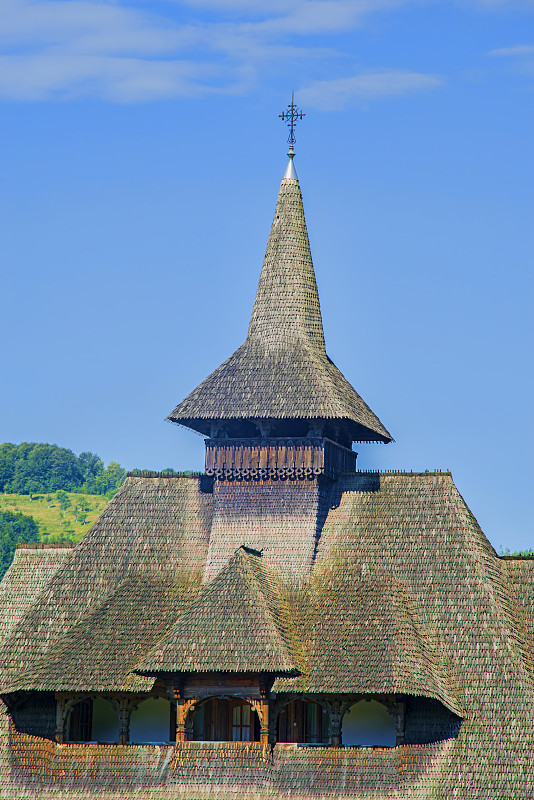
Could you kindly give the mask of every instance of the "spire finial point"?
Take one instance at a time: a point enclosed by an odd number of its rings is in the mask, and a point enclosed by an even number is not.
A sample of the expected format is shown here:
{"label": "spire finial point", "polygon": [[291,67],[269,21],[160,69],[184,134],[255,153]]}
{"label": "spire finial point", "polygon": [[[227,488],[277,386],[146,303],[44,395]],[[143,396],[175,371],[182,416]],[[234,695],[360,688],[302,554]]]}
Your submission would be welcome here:
{"label": "spire finial point", "polygon": [[287,142],[290,144],[288,155],[291,161],[293,159],[295,154],[294,147],[296,140],[294,129],[298,120],[302,120],[305,115],[297,106],[294,102],[294,92],[292,92],[292,96],[291,103],[287,105],[287,110],[283,111],[279,116],[288,126],[290,130]]}

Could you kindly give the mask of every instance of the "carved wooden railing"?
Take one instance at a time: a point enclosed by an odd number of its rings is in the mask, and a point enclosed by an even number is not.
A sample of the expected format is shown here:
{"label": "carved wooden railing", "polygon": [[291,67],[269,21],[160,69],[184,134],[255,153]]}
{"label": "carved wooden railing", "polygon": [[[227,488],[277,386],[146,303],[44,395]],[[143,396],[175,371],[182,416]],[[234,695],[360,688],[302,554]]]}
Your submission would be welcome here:
{"label": "carved wooden railing", "polygon": [[322,475],[333,478],[342,473],[355,471],[357,454],[329,439],[321,437],[291,438],[276,438],[239,439],[206,439],[205,471],[207,475],[212,475],[218,480],[295,479],[312,478]]}

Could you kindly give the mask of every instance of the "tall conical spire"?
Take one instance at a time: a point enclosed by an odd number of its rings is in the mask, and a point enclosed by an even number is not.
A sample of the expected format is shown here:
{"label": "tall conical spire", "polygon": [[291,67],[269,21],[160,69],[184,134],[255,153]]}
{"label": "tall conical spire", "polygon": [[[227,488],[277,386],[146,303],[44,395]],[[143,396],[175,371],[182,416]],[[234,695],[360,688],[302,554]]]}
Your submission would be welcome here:
{"label": "tall conical spire", "polygon": [[325,344],[318,292],[310,248],[300,187],[294,171],[295,178],[284,177],[281,183],[276,207],[249,327],[248,337],[261,340],[264,346],[285,346],[287,342],[302,338],[307,344],[325,351]]}

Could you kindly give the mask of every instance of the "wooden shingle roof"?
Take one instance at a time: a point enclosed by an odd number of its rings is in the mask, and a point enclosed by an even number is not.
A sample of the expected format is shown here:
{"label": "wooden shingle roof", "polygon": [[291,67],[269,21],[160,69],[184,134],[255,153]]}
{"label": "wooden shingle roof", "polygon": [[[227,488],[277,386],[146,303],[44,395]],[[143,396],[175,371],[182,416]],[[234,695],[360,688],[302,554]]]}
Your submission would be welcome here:
{"label": "wooden shingle roof", "polygon": [[136,667],[137,672],[150,675],[178,672],[240,672],[286,674],[295,674],[299,672],[290,634],[289,607],[282,595],[272,574],[263,566],[261,554],[242,546],[215,579],[205,586],[187,611]]}
{"label": "wooden shingle roof", "polygon": [[351,432],[352,440],[389,442],[393,439],[386,429],[329,358],[326,352],[319,299],[305,220],[300,187],[297,180],[284,178],[281,185],[247,336],[245,343],[177,406],[168,419],[209,435],[211,421],[255,419],[262,420],[302,419],[344,421]]}
{"label": "wooden shingle roof", "polygon": [[152,686],[154,680],[133,673],[134,666],[172,626],[198,594],[207,550],[212,512],[211,495],[201,490],[201,478],[168,479],[129,477],[100,517],[11,632],[11,639],[0,656],[0,669],[8,672],[11,687],[83,691],[91,687],[99,691],[126,689],[144,691]]}
{"label": "wooden shingle roof", "polygon": [[[246,631],[279,666],[296,664],[299,674],[279,674],[273,688],[278,692],[397,694],[435,698],[463,718],[459,736],[448,744],[446,767],[439,773],[439,794],[421,790],[421,797],[532,797],[534,782],[534,559],[512,560],[498,558],[447,473],[401,474],[358,473],[337,479],[328,490],[326,517],[317,535],[317,549],[306,574],[281,573],[266,551],[259,557],[243,551],[221,569],[219,581],[234,586],[238,596],[227,601],[240,615],[247,604],[267,632],[263,638]],[[232,626],[218,615],[217,579],[202,585],[210,538],[225,535],[222,525],[212,528],[214,495],[204,488],[201,478],[129,478],[83,541],[68,555],[7,636],[0,654],[0,693],[26,689],[100,691],[149,689],[154,680],[135,671],[151,653],[171,658],[173,636],[190,613],[190,643],[202,641],[202,614],[211,605],[209,625]],[[182,666],[202,669],[217,664],[217,646],[196,661],[185,635],[185,644],[177,653]],[[234,666],[251,667],[253,654],[243,645]],[[295,524],[288,514],[286,527],[276,533],[290,542]],[[513,787],[509,794],[490,794],[488,787]],[[15,564],[8,581],[14,592],[17,580]]]}

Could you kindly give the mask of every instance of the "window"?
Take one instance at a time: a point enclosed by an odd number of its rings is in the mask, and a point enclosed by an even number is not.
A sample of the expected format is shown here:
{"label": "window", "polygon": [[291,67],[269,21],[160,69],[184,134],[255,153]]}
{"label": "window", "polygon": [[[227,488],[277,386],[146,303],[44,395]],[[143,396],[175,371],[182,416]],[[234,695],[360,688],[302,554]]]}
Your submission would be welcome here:
{"label": "window", "polygon": [[251,723],[251,706],[245,703],[237,701],[232,701],[231,706],[232,722],[231,741],[250,741]]}

